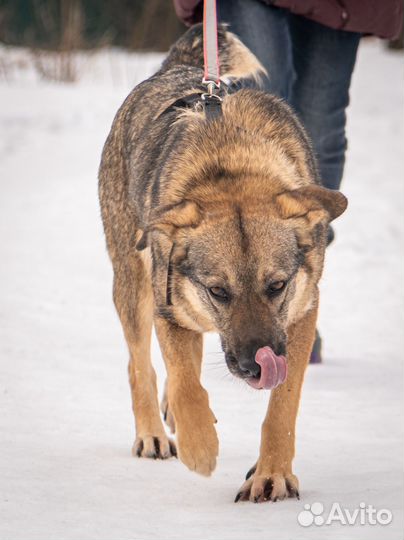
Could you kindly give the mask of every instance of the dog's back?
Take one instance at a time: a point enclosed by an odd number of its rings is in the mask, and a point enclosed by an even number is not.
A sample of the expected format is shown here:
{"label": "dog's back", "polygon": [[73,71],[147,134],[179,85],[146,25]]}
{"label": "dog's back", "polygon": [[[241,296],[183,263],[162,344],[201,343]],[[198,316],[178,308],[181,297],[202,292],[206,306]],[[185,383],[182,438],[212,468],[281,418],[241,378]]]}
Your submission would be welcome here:
{"label": "dog's back", "polygon": [[[145,226],[149,207],[158,203],[158,188],[161,174],[171,150],[187,143],[186,125],[175,125],[175,120],[182,112],[173,108],[164,114],[168,107],[179,98],[207,89],[202,85],[203,71],[203,46],[202,25],[195,25],[182,36],[172,47],[160,70],[154,75],[133,89],[119,110],[115,118],[104,148],[99,173],[99,193],[102,215],[109,253],[113,261],[117,249],[126,254],[135,241],[134,236],[137,229]],[[237,79],[250,77],[257,79],[263,74],[264,70],[253,54],[223,25],[219,25],[218,36],[220,51],[220,63],[222,77]]]}

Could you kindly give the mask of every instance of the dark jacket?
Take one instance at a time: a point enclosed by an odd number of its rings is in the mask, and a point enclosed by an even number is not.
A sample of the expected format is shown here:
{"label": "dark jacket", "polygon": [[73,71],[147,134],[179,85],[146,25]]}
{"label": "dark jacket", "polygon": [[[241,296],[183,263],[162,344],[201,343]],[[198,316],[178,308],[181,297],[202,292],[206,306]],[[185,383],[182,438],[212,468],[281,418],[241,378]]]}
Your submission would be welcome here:
{"label": "dark jacket", "polygon": [[[297,15],[301,15],[331,28],[359,32],[365,34],[372,34],[382,38],[391,39],[398,37],[403,23],[403,0],[265,0],[267,4],[286,9]],[[190,25],[201,21],[203,0],[173,0],[178,17],[186,24]]]}

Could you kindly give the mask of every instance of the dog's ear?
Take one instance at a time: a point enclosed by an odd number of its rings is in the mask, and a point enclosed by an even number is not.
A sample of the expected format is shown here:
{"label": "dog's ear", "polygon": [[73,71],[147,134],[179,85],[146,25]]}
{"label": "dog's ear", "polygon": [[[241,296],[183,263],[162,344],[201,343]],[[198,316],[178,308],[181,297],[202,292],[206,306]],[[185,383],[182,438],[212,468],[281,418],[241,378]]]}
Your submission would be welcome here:
{"label": "dog's ear", "polygon": [[298,244],[302,250],[306,252],[310,251],[315,245],[324,245],[329,223],[343,213],[347,206],[347,198],[340,192],[335,190],[331,190],[318,185],[309,185],[297,189],[285,192],[277,196],[276,200],[276,204],[278,212],[283,219],[296,219],[296,226],[295,231]]}
{"label": "dog's ear", "polygon": [[328,189],[318,185],[308,185],[300,188],[282,193],[276,197],[276,202],[278,211],[283,219],[307,217],[312,226],[321,221],[331,222],[343,213],[347,207],[348,202],[345,196],[339,191]]}
{"label": "dog's ear", "polygon": [[158,230],[169,237],[173,236],[177,229],[187,227],[196,227],[202,219],[202,212],[198,204],[193,201],[185,200],[177,204],[164,206],[157,208],[151,212],[149,222],[144,230],[142,235],[136,246],[136,250],[142,250],[146,248],[148,244],[148,236],[151,231]]}

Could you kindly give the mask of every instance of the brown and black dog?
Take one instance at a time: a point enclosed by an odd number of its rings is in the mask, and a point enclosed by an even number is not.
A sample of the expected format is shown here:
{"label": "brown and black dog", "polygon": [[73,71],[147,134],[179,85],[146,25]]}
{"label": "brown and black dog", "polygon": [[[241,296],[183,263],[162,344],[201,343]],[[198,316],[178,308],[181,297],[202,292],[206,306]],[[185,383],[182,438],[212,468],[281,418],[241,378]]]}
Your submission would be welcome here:
{"label": "brown and black dog", "polygon": [[[318,303],[318,282],[322,272],[328,224],[345,210],[347,202],[342,194],[320,186],[315,160],[305,131],[287,104],[259,90],[245,89],[223,95],[221,114],[210,120],[199,100],[187,107],[173,106],[178,99],[203,92],[202,27],[197,24],[173,46],[160,71],[134,89],[118,111],[103,151],[99,177],[99,192],[107,245],[114,269],[113,295],[130,353],[129,374],[136,428],[134,455],[164,459],[176,454],[176,445],[166,436],[159,410],[155,375],[150,358],[151,331],[154,324],[168,373],[166,392],[162,406],[165,417],[176,432],[179,459],[192,470],[207,476],[214,470],[218,453],[218,441],[207,393],[200,383],[203,332],[219,332],[229,371],[256,387],[274,387],[263,426],[259,459],[235,499],[259,501],[298,495],[298,480],[292,472],[296,418],[304,374],[314,338]],[[220,65],[226,78],[259,77],[262,68],[250,51],[222,25],[219,29]],[[280,374],[286,356],[288,373]]]}

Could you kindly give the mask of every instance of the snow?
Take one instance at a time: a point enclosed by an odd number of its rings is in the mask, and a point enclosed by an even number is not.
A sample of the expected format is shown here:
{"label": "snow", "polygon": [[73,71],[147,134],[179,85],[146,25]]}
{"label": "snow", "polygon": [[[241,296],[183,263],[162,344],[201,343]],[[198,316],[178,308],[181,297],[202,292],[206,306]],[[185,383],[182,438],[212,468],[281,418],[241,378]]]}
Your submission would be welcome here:
{"label": "snow", "polygon": [[[325,364],[308,367],[299,417],[295,470],[301,482],[301,499],[259,505],[232,502],[245,474],[257,458],[260,430],[268,395],[247,388],[228,375],[216,336],[207,336],[203,377],[216,415],[221,447],[217,470],[210,479],[199,477],[175,460],[165,462],[134,459],[130,453],[134,430],[126,371],[127,351],[111,299],[112,272],[105,248],[97,198],[97,172],[101,149],[116,110],[133,84],[151,74],[162,60],[160,55],[136,55],[109,49],[80,59],[80,81],[73,85],[39,81],[23,50],[3,48],[0,117],[0,246],[0,352],[1,356],[0,433],[0,539],[9,540],[203,539],[302,539],[306,538],[397,539],[402,536],[403,372],[402,368],[403,288],[402,242],[404,237],[402,163],[403,124],[402,55],[386,51],[377,41],[363,42],[354,78],[348,128],[350,144],[343,190],[350,200],[349,211],[336,223],[337,242],[330,248],[323,280],[320,326],[325,343]],[[394,517],[391,525],[332,525],[301,527],[296,520],[305,503],[321,502],[328,510],[334,501],[353,511],[361,502],[392,511]],[[153,355],[162,387],[164,370],[157,343],[153,342]]]}

